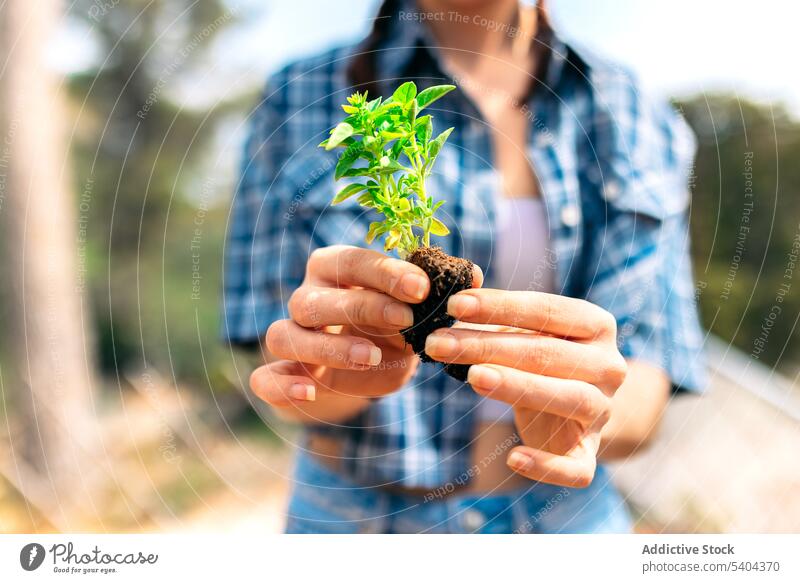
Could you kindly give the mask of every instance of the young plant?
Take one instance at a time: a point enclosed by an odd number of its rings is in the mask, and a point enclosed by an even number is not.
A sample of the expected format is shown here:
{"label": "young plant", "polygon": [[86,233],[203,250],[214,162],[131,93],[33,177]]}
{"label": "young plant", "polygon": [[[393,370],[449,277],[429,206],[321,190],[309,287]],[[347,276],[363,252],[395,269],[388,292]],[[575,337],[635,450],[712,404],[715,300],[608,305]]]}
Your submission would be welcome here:
{"label": "young plant", "polygon": [[430,175],[435,161],[453,128],[448,129],[434,137],[431,115],[419,115],[425,108],[455,88],[451,85],[433,86],[418,93],[414,82],[406,82],[396,89],[392,96],[385,100],[379,97],[368,101],[366,93],[355,92],[342,107],[347,117],[332,130],[330,137],[319,145],[325,149],[344,148],[335,169],[335,179],[356,177],[362,180],[348,185],[335,196],[332,204],[338,204],[358,194],[358,202],[364,207],[374,209],[383,215],[383,220],[371,223],[366,238],[368,244],[383,235],[385,251],[396,249],[402,258],[406,258],[420,246],[429,247],[431,235],[447,236],[449,229],[433,215],[445,201],[436,201],[426,190],[426,178]]}
{"label": "young plant", "polygon": [[[424,350],[426,337],[436,329],[452,326],[456,321],[446,311],[448,297],[473,286],[472,263],[465,259],[449,256],[439,248],[430,246],[431,235],[443,236],[449,234],[448,227],[433,215],[445,201],[436,201],[426,190],[426,180],[453,127],[433,137],[432,116],[419,114],[429,105],[455,88],[451,85],[434,86],[419,92],[413,82],[406,82],[396,89],[391,98],[367,100],[367,94],[353,93],[342,107],[347,117],[332,130],[330,137],[319,145],[329,150],[344,147],[335,169],[335,179],[358,178],[358,182],[348,185],[334,196],[333,204],[338,204],[356,195],[362,207],[374,209],[383,215],[383,220],[371,222],[366,238],[369,244],[383,235],[385,251],[396,249],[400,257],[416,265],[426,272],[431,282],[430,292],[422,302],[411,305],[414,315],[414,325],[400,332],[424,362],[433,362]],[[447,364],[444,370],[455,378],[465,382],[469,365]]]}

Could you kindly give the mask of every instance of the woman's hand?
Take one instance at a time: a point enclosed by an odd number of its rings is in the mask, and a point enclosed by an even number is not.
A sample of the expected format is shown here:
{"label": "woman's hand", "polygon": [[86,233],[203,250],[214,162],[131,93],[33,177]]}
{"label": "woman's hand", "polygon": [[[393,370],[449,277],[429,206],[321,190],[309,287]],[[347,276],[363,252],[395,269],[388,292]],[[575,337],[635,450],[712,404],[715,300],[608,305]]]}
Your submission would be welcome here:
{"label": "woman's hand", "polygon": [[[266,344],[273,361],[257,369],[251,376],[251,389],[262,399],[291,416],[314,421],[334,421],[344,419],[366,406],[368,397],[378,397],[400,389],[414,373],[419,361],[398,331],[413,324],[413,312],[408,304],[421,302],[429,293],[430,283],[424,271],[408,262],[388,257],[375,251],[348,246],[332,246],[315,250],[308,259],[305,281],[292,295],[287,304],[291,318],[273,323],[266,334]],[[477,285],[482,281],[482,274],[476,273]]]}
{"label": "woman's hand", "polygon": [[448,312],[462,322],[495,326],[490,330],[478,330],[462,327],[438,330],[427,338],[426,352],[438,361],[476,365],[470,367],[468,381],[480,395],[509,403],[514,407],[516,425],[523,444],[510,452],[506,463],[516,472],[534,480],[571,487],[587,487],[594,477],[601,430],[610,418],[612,396],[625,379],[627,366],[616,345],[616,323],[611,313],[583,300],[536,292],[477,289],[458,293],[448,302]]}
{"label": "woman's hand", "polygon": [[405,347],[398,331],[413,324],[413,312],[407,304],[423,301],[431,285],[424,271],[410,263],[387,257],[375,251],[346,246],[332,246],[315,250],[308,259],[305,280],[288,301],[290,319],[276,321],[268,328],[266,346],[273,361],[255,370],[249,383],[256,395],[276,408],[290,408],[303,402],[352,397],[380,396],[397,389],[413,374],[416,366],[416,356]]}

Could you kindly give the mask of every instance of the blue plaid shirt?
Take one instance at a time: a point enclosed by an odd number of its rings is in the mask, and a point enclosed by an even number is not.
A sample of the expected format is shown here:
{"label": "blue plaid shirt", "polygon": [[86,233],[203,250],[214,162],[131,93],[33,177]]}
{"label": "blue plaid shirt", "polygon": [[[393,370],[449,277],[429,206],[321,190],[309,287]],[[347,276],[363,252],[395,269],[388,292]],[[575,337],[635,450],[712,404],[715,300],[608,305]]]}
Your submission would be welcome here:
{"label": "blue plaid shirt", "polygon": [[[525,106],[530,122],[528,155],[537,174],[548,214],[557,288],[563,295],[584,298],[612,312],[618,321],[619,347],[625,357],[650,362],[667,372],[675,387],[698,392],[703,387],[702,336],[695,307],[687,234],[688,175],[694,152],[693,135],[669,106],[646,98],[628,73],[552,38],[545,75]],[[336,244],[362,245],[372,216],[351,200],[333,208],[335,154],[316,147],[341,117],[340,105],[352,91],[345,69],[356,48],[349,47],[291,64],[269,79],[264,96],[252,114],[240,180],[235,195],[225,257],[223,336],[232,343],[258,343],[273,320],[288,318],[287,299],[302,282],[307,257],[314,248]],[[398,392],[375,401],[361,414],[344,425],[312,429],[341,437],[344,461],[354,477],[367,483],[394,483],[409,487],[435,487],[458,477],[467,469],[478,395],[433,365],[422,365],[413,380]],[[481,265],[492,282],[494,212],[498,177],[491,163],[490,128],[462,91],[454,91],[431,107],[437,128],[456,128],[440,157],[428,190],[448,200],[441,210],[452,235],[434,242],[450,253],[465,257]],[[411,78],[423,87],[448,81],[424,24],[396,17],[375,57],[379,87],[384,94]]]}

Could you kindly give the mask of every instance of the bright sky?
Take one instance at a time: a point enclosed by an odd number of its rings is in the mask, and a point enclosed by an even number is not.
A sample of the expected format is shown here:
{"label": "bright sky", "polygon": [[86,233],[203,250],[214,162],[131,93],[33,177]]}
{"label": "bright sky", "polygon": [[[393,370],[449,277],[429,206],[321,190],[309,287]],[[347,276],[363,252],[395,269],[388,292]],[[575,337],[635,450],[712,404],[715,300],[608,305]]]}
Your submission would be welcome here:
{"label": "bright sky", "polygon": [[[575,41],[636,70],[647,86],[671,96],[724,89],[761,100],[789,102],[795,114],[800,114],[800,31],[800,2],[769,0],[758,2],[746,0],[674,0],[657,2],[645,0],[550,0],[551,11],[557,28],[564,38]],[[271,70],[293,57],[311,53],[342,42],[358,38],[368,30],[377,5],[375,1],[353,0],[248,0],[248,4],[259,6],[260,18],[249,26],[249,34],[239,38],[225,53],[238,64]]]}
{"label": "bright sky", "polygon": [[[648,87],[669,96],[725,90],[762,101],[785,101],[796,115],[800,115],[800,31],[800,2],[767,0],[755,3],[748,0],[675,0],[655,2],[648,0],[549,0],[556,27],[565,39],[572,40],[634,69]],[[229,0],[244,17],[241,23],[224,31],[216,42],[217,64],[223,74],[236,73],[238,83],[260,84],[265,76],[291,59],[321,51],[337,44],[354,41],[367,33],[377,6],[377,0]],[[76,63],[92,58],[87,46],[85,30],[59,35],[54,53],[60,67],[67,70],[76,68]]]}

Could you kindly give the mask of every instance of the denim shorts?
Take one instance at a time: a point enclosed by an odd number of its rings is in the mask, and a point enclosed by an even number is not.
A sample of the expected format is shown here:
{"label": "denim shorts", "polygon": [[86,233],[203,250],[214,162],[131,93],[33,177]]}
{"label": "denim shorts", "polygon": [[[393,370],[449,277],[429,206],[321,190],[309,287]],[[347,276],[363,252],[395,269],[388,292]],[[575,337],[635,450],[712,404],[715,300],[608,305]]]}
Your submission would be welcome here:
{"label": "denim shorts", "polygon": [[534,482],[522,489],[487,495],[454,492],[444,496],[436,495],[444,489],[433,490],[425,495],[404,494],[378,487],[365,487],[330,469],[309,453],[300,452],[296,460],[286,526],[286,533],[329,533],[333,534],[376,533],[629,533],[632,529],[631,519],[623,499],[609,480],[608,472],[600,465],[591,486],[584,489],[573,489]]}

